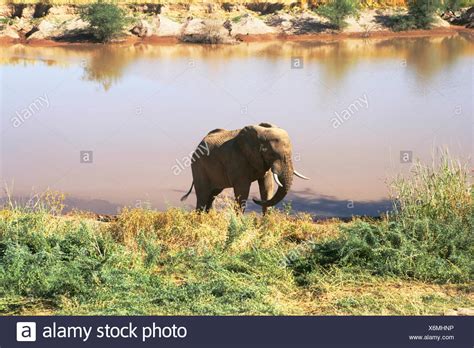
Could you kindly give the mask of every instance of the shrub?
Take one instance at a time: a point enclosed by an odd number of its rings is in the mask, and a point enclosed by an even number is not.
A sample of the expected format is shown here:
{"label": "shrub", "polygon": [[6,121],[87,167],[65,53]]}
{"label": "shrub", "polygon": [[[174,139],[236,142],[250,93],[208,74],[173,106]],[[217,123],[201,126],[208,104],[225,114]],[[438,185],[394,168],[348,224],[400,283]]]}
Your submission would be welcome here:
{"label": "shrub", "polygon": [[440,5],[439,0],[408,0],[408,15],[413,18],[414,24],[417,29],[428,29],[433,21],[433,17],[436,11]]}
{"label": "shrub", "polygon": [[452,220],[459,219],[467,223],[471,216],[471,211],[473,203],[472,190],[469,181],[469,174],[467,166],[462,164],[458,161],[450,158],[448,153],[446,152],[441,155],[438,164],[427,165],[417,162],[412,169],[411,176],[408,178],[400,176],[395,179],[391,186],[395,212],[398,219],[421,219],[425,218],[441,223]]}
{"label": "shrub", "polygon": [[330,0],[329,2],[317,8],[316,12],[322,16],[328,19],[332,25],[333,25],[338,29],[342,29],[346,25],[345,20],[348,16],[352,15],[356,15],[358,12],[358,4],[356,0]]}
{"label": "shrub", "polygon": [[128,20],[125,15],[125,12],[116,5],[112,3],[103,2],[99,0],[98,2],[85,7],[81,13],[81,17],[84,21],[88,22],[96,39],[102,42],[106,42],[118,36],[122,31]]}
{"label": "shrub", "polygon": [[414,19],[410,15],[397,14],[388,18],[387,22],[387,26],[393,30],[394,31],[403,31],[415,29],[416,27]]}
{"label": "shrub", "polygon": [[461,0],[447,0],[444,4],[444,6],[446,10],[457,11],[461,8]]}
{"label": "shrub", "polygon": [[[408,0],[407,4],[408,6],[408,14],[397,14],[388,18],[386,25],[395,31],[401,31],[417,29],[428,29],[433,21],[436,10],[441,7],[439,0]],[[450,3],[454,4],[459,0],[450,0]]]}
{"label": "shrub", "polygon": [[472,258],[474,251],[474,206],[472,192],[468,179],[467,167],[452,159],[445,152],[438,165],[426,166],[419,163],[414,167],[411,179],[399,178],[392,183],[396,193],[394,204],[396,208],[395,213],[380,223],[368,221],[360,221],[341,227],[342,235],[338,238],[314,244],[311,251],[303,258],[295,260],[291,266],[299,284],[306,284],[308,275],[315,271],[335,265],[347,269],[357,269],[367,271],[374,275],[385,276],[401,276],[407,278],[446,283],[471,282],[474,276],[474,262]]}

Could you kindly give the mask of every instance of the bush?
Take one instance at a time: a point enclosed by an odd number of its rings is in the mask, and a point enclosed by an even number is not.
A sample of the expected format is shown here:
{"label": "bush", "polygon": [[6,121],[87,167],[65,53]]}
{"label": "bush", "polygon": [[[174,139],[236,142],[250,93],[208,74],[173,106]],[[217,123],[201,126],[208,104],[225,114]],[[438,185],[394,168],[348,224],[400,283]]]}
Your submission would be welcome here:
{"label": "bush", "polygon": [[447,0],[444,4],[445,10],[458,11],[461,7],[461,0]]}
{"label": "bush", "polygon": [[96,39],[102,42],[106,42],[118,36],[122,31],[128,20],[125,15],[124,11],[114,4],[101,1],[87,6],[82,10],[81,17],[84,21],[88,22]]}
{"label": "bush", "polygon": [[292,263],[291,267],[300,284],[305,284],[308,275],[317,270],[327,268],[333,265],[347,269],[369,271],[372,275],[385,276],[400,276],[406,278],[446,283],[471,282],[474,276],[474,262],[472,258],[474,251],[474,199],[468,177],[468,168],[451,159],[445,152],[438,165],[426,166],[419,163],[414,167],[411,179],[399,178],[394,181],[393,186],[396,193],[394,205],[396,209],[393,215],[381,222],[361,221],[342,227],[342,237],[315,244],[307,256]]}
{"label": "bush", "polygon": [[330,0],[329,2],[317,8],[316,12],[322,16],[328,19],[332,25],[333,25],[338,29],[342,29],[346,25],[345,20],[348,16],[352,15],[356,15],[358,12],[358,2],[355,0]]}
{"label": "bush", "polygon": [[440,6],[439,0],[408,0],[408,15],[413,18],[414,24],[417,29],[428,29],[433,21],[433,17],[436,11]]}
{"label": "bush", "polygon": [[468,224],[471,217],[473,204],[472,191],[469,181],[469,169],[458,161],[451,159],[446,151],[441,156],[438,164],[434,163],[428,166],[418,162],[413,166],[410,178],[399,176],[392,183],[392,199],[394,202],[394,209],[397,216],[398,220],[404,220],[421,219],[426,218],[432,221],[442,223],[458,219]]}
{"label": "bush", "polygon": [[[403,31],[417,29],[428,29],[433,21],[437,9],[440,8],[440,4],[439,0],[408,0],[407,4],[408,6],[408,14],[397,14],[388,18],[386,25],[394,31]],[[449,4],[454,4],[459,0],[450,0]],[[453,5],[448,5],[449,6],[455,6]]]}
{"label": "bush", "polygon": [[414,20],[415,19],[408,15],[398,14],[392,16],[388,18],[387,22],[387,26],[392,29],[392,30],[397,32],[402,31],[411,30],[416,28],[416,25]]}

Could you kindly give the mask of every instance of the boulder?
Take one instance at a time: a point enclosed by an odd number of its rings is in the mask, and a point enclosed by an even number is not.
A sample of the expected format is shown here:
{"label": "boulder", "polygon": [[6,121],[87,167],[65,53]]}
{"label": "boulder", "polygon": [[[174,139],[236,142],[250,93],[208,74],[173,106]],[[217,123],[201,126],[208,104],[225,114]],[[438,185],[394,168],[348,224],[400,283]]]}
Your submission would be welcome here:
{"label": "boulder", "polygon": [[190,19],[186,24],[184,28],[181,36],[181,40],[185,42],[202,43],[212,44],[223,43],[229,43],[234,40],[229,36],[228,28],[224,27],[223,23],[221,21],[217,20]]}
{"label": "boulder", "polygon": [[27,40],[49,39],[53,37],[57,29],[57,27],[52,23],[46,20],[42,20],[39,24],[32,29],[30,35],[28,35]]}
{"label": "boulder", "polygon": [[190,19],[186,24],[183,30],[183,35],[195,35],[202,34],[206,28],[206,24],[204,20],[200,19]]}
{"label": "boulder", "polygon": [[278,13],[280,14],[269,15],[265,21],[266,24],[272,27],[276,27],[280,29],[281,31],[286,32],[290,32],[293,26],[292,22],[293,18],[294,17],[289,14],[285,13]]}
{"label": "boulder", "polygon": [[0,37],[2,37],[7,38],[12,40],[16,40],[20,39],[20,36],[17,31],[10,27],[7,27],[0,31]]}
{"label": "boulder", "polygon": [[11,27],[15,30],[19,32],[25,32],[25,33],[29,32],[33,29],[33,25],[30,21],[23,18],[19,18],[21,19],[16,19]]}
{"label": "boulder", "polygon": [[61,26],[61,30],[63,30],[66,32],[71,32],[85,30],[89,28],[89,24],[81,19],[79,18],[74,18],[71,20],[67,21]]}
{"label": "boulder", "polygon": [[232,29],[232,35],[252,35],[267,34],[271,34],[278,33],[276,29],[267,25],[267,24],[258,18],[255,17],[248,14],[244,14],[239,21],[233,24]]}
{"label": "boulder", "polygon": [[143,19],[140,19],[132,29],[130,30],[132,34],[133,34],[140,37],[148,37],[152,35],[154,31],[153,27],[150,23]]}
{"label": "boulder", "polygon": [[13,13],[13,10],[11,6],[7,5],[0,5],[0,17],[11,18]]}
{"label": "boulder", "polygon": [[446,13],[442,15],[452,24],[455,25],[461,25],[466,27],[467,28],[474,28],[474,6],[462,11],[459,13]]}
{"label": "boulder", "polygon": [[439,16],[438,15],[434,15],[432,24],[432,27],[450,27],[450,23],[446,20],[445,20]]}
{"label": "boulder", "polygon": [[161,15],[158,17],[159,21],[159,27],[156,33],[156,35],[161,36],[179,36],[181,33],[184,26],[181,24],[172,20],[165,16]]}
{"label": "boulder", "polygon": [[60,5],[58,6],[54,6],[49,10],[48,15],[55,16],[55,17],[68,16],[75,15],[78,13],[78,9],[76,6],[64,5]]}

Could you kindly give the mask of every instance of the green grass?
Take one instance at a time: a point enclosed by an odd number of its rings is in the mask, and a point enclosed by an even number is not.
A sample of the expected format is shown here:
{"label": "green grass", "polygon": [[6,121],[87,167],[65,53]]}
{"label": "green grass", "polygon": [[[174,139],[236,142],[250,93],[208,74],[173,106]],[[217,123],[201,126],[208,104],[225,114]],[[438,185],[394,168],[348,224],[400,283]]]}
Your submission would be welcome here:
{"label": "green grass", "polygon": [[165,212],[140,209],[125,209],[111,222],[97,222],[90,213],[77,212],[65,216],[60,214],[62,200],[50,193],[28,207],[11,205],[0,211],[0,314],[82,314],[251,315],[292,315],[367,314],[400,315],[441,314],[452,308],[474,308],[473,283],[473,197],[465,168],[445,158],[440,164],[428,167],[418,164],[410,178],[397,178],[393,184],[395,213],[380,220],[360,219],[345,223],[336,220],[314,223],[309,215],[292,216],[284,212],[273,211],[265,217],[253,213],[242,215],[229,208],[204,214],[173,208]]}

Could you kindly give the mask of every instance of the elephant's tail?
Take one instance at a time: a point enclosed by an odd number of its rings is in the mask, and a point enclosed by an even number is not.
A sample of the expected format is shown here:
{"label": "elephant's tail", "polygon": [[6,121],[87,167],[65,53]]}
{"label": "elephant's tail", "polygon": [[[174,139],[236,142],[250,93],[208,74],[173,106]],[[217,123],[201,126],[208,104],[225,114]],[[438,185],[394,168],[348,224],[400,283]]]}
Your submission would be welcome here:
{"label": "elephant's tail", "polygon": [[181,201],[185,201],[189,195],[190,195],[192,191],[194,186],[194,182],[193,182],[190,189],[189,190],[182,198],[181,196]]}

